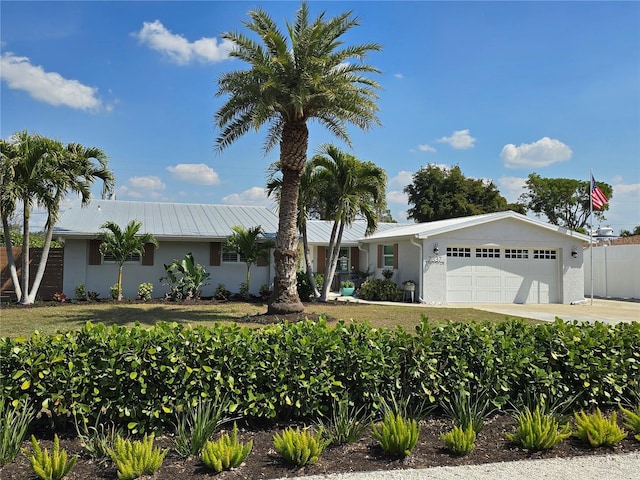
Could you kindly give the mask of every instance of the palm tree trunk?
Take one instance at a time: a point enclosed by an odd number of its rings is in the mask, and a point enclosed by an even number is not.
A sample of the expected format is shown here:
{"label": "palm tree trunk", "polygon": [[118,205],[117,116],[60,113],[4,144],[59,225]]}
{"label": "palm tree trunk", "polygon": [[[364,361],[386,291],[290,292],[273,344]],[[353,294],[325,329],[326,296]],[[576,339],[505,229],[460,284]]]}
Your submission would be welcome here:
{"label": "palm tree trunk", "polygon": [[14,286],[14,291],[16,295],[17,300],[21,300],[21,288],[19,279],[17,273],[15,262],[15,258],[13,254],[13,248],[10,229],[7,217],[2,213],[3,232],[4,232],[7,256],[11,279]]}
{"label": "palm tree trunk", "polygon": [[339,256],[340,246],[344,228],[344,222],[335,221],[333,226],[329,245],[330,253],[330,257],[326,274],[325,281],[323,285],[323,291],[319,301],[327,301],[332,279],[335,273]]}
{"label": "palm tree trunk", "polygon": [[320,293],[317,287],[313,271],[310,252],[310,248],[308,244],[308,238],[307,234],[306,223],[301,230],[302,230],[303,247],[305,264],[307,275],[311,286],[313,290],[314,296],[316,299],[320,297]]}
{"label": "palm tree trunk", "polygon": [[118,295],[117,300],[119,303],[122,299],[122,281],[123,265],[121,264],[119,265],[118,276],[118,280],[117,284],[118,288]]}
{"label": "palm tree trunk", "polygon": [[45,270],[52,240],[54,224],[51,218],[48,223],[47,233],[45,239],[40,261],[28,298],[29,305],[35,302],[35,298],[39,289]]}
{"label": "palm tree trunk", "polygon": [[268,314],[278,314],[299,313],[304,311],[304,307],[299,298],[296,275],[298,258],[298,230],[297,226],[299,190],[303,171],[306,161],[306,155],[308,144],[308,130],[305,122],[289,122],[284,126],[280,143],[280,164],[283,175],[280,201],[278,230],[274,255],[275,274],[274,279],[274,291],[269,301]]}
{"label": "palm tree trunk", "polygon": [[21,274],[21,290],[20,304],[29,304],[28,298],[29,290],[29,233],[30,206],[28,198],[23,198],[23,206],[24,210],[23,221],[23,240],[21,256],[22,257]]}

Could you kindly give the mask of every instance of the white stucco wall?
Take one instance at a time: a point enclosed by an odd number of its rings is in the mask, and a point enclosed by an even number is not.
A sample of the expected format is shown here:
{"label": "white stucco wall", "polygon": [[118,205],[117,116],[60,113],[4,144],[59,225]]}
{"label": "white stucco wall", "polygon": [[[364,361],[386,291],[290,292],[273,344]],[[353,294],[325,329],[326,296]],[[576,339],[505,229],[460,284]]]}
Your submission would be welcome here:
{"label": "white stucco wall", "polygon": [[[632,244],[631,245],[597,246],[593,247],[593,295],[600,297],[640,299],[640,245]],[[584,283],[585,297],[591,297],[591,251],[587,248],[584,252]]]}
{"label": "white stucco wall", "polygon": [[[125,263],[123,271],[123,295],[127,298],[136,298],[138,287],[141,283],[148,282],[154,284],[153,297],[161,297],[170,289],[159,281],[166,273],[163,264],[169,264],[176,259],[181,260],[188,252],[192,253],[196,262],[202,265],[207,272],[211,274],[203,291],[203,296],[212,296],[219,283],[223,283],[230,292],[238,292],[241,282],[246,281],[246,263],[224,263],[220,266],[209,266],[209,242],[180,242],[160,241],[154,255],[154,266],[143,266],[138,263]],[[117,283],[118,268],[116,264],[88,265],[88,240],[74,240],[66,239],[64,247],[64,292],[73,299],[75,287],[81,283],[85,284],[87,291],[97,291],[102,299],[108,299],[111,286]],[[271,284],[273,277],[270,266],[258,266],[254,264],[251,269],[251,293],[257,296],[262,283]]]}

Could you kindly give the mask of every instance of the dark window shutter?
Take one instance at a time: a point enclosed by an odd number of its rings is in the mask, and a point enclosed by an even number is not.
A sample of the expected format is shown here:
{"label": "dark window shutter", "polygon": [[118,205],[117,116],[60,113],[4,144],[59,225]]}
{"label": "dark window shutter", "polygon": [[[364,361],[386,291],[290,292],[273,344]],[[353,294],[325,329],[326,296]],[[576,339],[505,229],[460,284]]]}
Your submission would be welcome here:
{"label": "dark window shutter", "polygon": [[350,258],[352,270],[357,271],[359,271],[359,248],[357,247],[351,247],[350,254]]}
{"label": "dark window shutter", "polygon": [[89,240],[89,265],[101,265],[102,261],[102,256],[100,250],[101,240]]}
{"label": "dark window shutter", "polygon": [[393,268],[396,269],[398,269],[398,254],[399,250],[398,245],[396,242],[393,246],[394,258],[394,264]]}
{"label": "dark window shutter", "polygon": [[261,256],[257,258],[256,265],[259,266],[266,266],[268,265],[268,261],[267,257],[265,257]]}
{"label": "dark window shutter", "polygon": [[143,266],[153,266],[154,264],[154,257],[155,245],[152,243],[146,243],[144,247],[144,252],[142,256],[141,262]]}
{"label": "dark window shutter", "polygon": [[221,242],[210,242],[210,259],[209,266],[221,266]]}
{"label": "dark window shutter", "polygon": [[377,248],[377,266],[378,268],[382,268],[383,266],[383,245],[378,245]]}
{"label": "dark window shutter", "polygon": [[322,246],[318,246],[317,249],[317,263],[316,267],[317,269],[317,273],[319,273],[324,274],[326,270],[326,247]]}

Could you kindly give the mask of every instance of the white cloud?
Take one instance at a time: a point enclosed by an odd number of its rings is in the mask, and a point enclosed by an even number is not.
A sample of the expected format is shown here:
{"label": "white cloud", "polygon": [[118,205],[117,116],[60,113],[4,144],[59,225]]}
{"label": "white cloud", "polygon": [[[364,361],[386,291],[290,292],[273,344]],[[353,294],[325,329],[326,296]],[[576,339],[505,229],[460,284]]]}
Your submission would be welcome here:
{"label": "white cloud", "polygon": [[413,173],[408,171],[400,171],[397,175],[388,180],[388,187],[399,187],[403,188],[413,182]]}
{"label": "white cloud", "polygon": [[180,65],[185,65],[195,60],[205,63],[213,63],[222,61],[228,58],[228,54],[233,48],[233,43],[227,40],[218,41],[215,37],[205,37],[190,43],[186,38],[178,34],[174,34],[163,25],[158,19],[153,22],[143,22],[143,26],[139,32],[132,34],[137,37],[140,43],[147,45],[151,49],[161,52],[172,61]]}
{"label": "white cloud", "polygon": [[448,143],[452,148],[457,149],[468,149],[473,148],[476,138],[472,137],[468,128],[463,130],[454,131],[450,137],[442,137],[436,141],[440,143]]}
{"label": "white cloud", "polygon": [[222,198],[223,203],[229,205],[240,205],[263,206],[269,207],[273,205],[273,200],[267,197],[266,189],[263,187],[253,187],[238,194],[231,194]]}
{"label": "white cloud", "polygon": [[102,103],[96,96],[98,88],[85,85],[76,80],[67,79],[54,72],[47,72],[40,66],[32,65],[29,58],[16,56],[10,52],[2,54],[0,61],[0,76],[7,84],[9,88],[26,91],[34,99],[56,106],[61,105],[76,109],[94,111],[100,110]]}
{"label": "white cloud", "polygon": [[202,163],[198,164],[179,164],[167,167],[167,171],[171,173],[177,180],[198,185],[218,185],[220,182],[219,176],[213,169]]}
{"label": "white cloud", "polygon": [[433,147],[427,144],[421,144],[423,145],[418,145],[418,147],[419,151],[426,152],[436,152],[437,150]]}
{"label": "white cloud", "polygon": [[513,144],[508,144],[504,146],[500,155],[504,165],[509,168],[531,168],[548,166],[554,163],[566,161],[570,159],[573,153],[570,147],[558,140],[544,137],[539,140],[530,144],[521,144],[517,146]]}
{"label": "white cloud", "polygon": [[394,73],[394,77],[398,79],[403,79],[404,77],[403,78],[403,74],[399,73],[396,73],[395,75]]}
{"label": "white cloud", "polygon": [[388,191],[386,194],[386,199],[388,203],[402,204],[407,205],[408,203],[408,198],[407,194],[402,191]]}
{"label": "white cloud", "polygon": [[518,177],[510,176],[501,176],[498,180],[497,184],[500,191],[501,195],[505,197],[509,203],[513,203],[517,201],[519,197],[524,191],[523,186],[524,188],[527,178]]}
{"label": "white cloud", "polygon": [[153,176],[142,176],[140,177],[131,177],[126,184],[118,188],[118,193],[117,197],[127,197],[139,199],[152,199],[157,200],[161,198],[164,193],[166,186],[159,177]]}

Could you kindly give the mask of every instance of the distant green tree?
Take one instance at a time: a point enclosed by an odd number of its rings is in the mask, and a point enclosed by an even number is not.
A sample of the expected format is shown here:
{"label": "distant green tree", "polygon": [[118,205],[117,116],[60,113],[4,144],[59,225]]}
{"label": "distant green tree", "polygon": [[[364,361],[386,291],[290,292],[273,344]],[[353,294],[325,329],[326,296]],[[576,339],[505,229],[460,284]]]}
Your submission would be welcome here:
{"label": "distant green tree", "polygon": [[[545,178],[535,173],[531,173],[528,177],[525,186],[526,191],[520,196],[520,200],[533,212],[538,216],[545,215],[549,223],[576,231],[584,232],[590,213],[590,181],[586,181],[564,178]],[[613,196],[613,188],[608,183],[597,182],[602,191],[610,200]],[[592,210],[596,221],[601,221],[605,220],[604,212],[608,210],[609,206],[607,202],[600,210]]]}
{"label": "distant green tree", "polygon": [[227,241],[224,247],[225,251],[238,253],[247,266],[246,278],[247,296],[249,296],[250,288],[250,274],[251,266],[261,258],[268,261],[269,257],[269,249],[274,245],[273,241],[264,238],[264,232],[261,226],[253,227],[246,229],[241,226],[234,226],[232,229],[234,233],[227,237]]}
{"label": "distant green tree", "polygon": [[506,199],[502,196],[494,183],[464,176],[458,164],[450,168],[430,164],[421,169],[413,175],[413,182],[404,188],[404,192],[408,194],[408,203],[413,206],[408,209],[408,217],[418,222],[426,222],[510,210],[522,211],[522,206],[515,204],[508,204]]}
{"label": "distant green tree", "polygon": [[624,237],[635,236],[640,235],[640,225],[635,227],[632,231],[624,229],[621,230],[619,236]]}
{"label": "distant green tree", "polygon": [[117,300],[122,301],[122,284],[123,268],[124,264],[131,255],[139,254],[140,255],[144,254],[145,248],[145,244],[152,243],[157,249],[158,243],[154,236],[150,233],[138,234],[143,224],[140,222],[132,219],[127,226],[123,229],[117,224],[111,221],[105,223],[100,227],[104,230],[100,237],[101,241],[100,248],[101,253],[106,254],[111,254],[118,265],[118,274],[117,285],[118,291]]}

